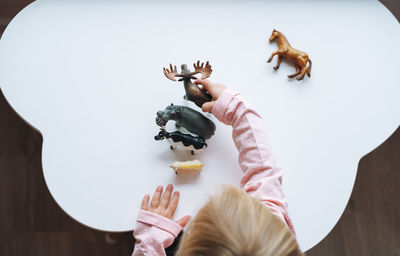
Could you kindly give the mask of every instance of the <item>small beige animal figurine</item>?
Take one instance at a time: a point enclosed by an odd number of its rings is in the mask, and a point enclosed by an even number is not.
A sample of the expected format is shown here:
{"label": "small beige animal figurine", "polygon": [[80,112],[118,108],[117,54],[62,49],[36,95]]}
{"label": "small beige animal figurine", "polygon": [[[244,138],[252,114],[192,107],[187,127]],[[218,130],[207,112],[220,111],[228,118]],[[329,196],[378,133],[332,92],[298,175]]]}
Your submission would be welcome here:
{"label": "small beige animal figurine", "polygon": [[[296,73],[288,76],[289,78],[293,78],[297,76],[296,80],[302,80],[306,73],[310,77],[312,63],[308,55],[303,52],[293,48],[289,43],[286,37],[280,32],[274,29],[269,40],[272,43],[276,38],[278,44],[279,50],[273,52],[267,62],[270,63],[275,55],[278,55],[277,65],[273,68],[276,70],[279,68],[281,61],[283,57],[294,63],[296,68]],[[309,62],[308,68],[307,66],[307,62]]]}
{"label": "small beige animal figurine", "polygon": [[173,81],[177,81],[176,77],[180,78],[178,81],[183,81],[186,94],[183,99],[194,102],[197,106],[201,108],[204,103],[212,100],[211,95],[206,92],[202,90],[196,85],[191,82],[192,79],[198,79],[194,75],[201,73],[201,79],[207,78],[211,75],[212,71],[211,66],[207,60],[205,65],[199,61],[193,64],[194,68],[194,72],[190,72],[185,63],[181,65],[182,72],[178,74],[176,66],[172,66],[170,63],[170,70],[163,68],[164,75],[169,79]]}
{"label": "small beige animal figurine", "polygon": [[198,160],[192,160],[194,161],[179,162],[175,162],[171,165],[169,166],[174,170],[176,174],[196,174],[201,172],[202,170],[203,164]]}

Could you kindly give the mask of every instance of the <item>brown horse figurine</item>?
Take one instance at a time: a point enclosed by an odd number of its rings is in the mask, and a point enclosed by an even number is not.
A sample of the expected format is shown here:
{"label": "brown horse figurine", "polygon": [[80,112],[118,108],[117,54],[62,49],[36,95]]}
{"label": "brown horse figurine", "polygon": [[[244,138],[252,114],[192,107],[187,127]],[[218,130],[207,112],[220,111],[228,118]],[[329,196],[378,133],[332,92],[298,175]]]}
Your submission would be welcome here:
{"label": "brown horse figurine", "polygon": [[[284,57],[295,64],[296,69],[296,73],[288,76],[289,78],[293,78],[301,74],[296,80],[302,80],[306,73],[310,77],[312,63],[307,54],[303,52],[293,48],[289,43],[286,37],[280,32],[274,29],[269,40],[272,43],[277,37],[277,41],[279,49],[278,51],[273,52],[267,62],[270,63],[275,55],[278,55],[277,65],[274,68],[275,71],[279,68],[282,58]],[[307,62],[309,62],[309,66],[307,68]]]}

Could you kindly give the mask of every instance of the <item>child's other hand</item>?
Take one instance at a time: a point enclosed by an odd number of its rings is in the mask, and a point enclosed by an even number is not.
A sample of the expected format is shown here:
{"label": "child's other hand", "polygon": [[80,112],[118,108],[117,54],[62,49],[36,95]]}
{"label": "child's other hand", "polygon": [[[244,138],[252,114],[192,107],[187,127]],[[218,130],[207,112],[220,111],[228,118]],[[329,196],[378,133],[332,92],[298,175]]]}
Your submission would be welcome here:
{"label": "child's other hand", "polygon": [[227,87],[221,84],[213,83],[210,81],[206,79],[198,79],[193,82],[193,83],[197,85],[201,84],[202,86],[201,90],[205,90],[212,96],[212,100],[211,102],[207,102],[202,105],[202,108],[203,112],[211,112],[215,104],[219,97],[222,93]]}
{"label": "child's other hand", "polygon": [[[143,199],[141,205],[141,210],[149,211],[155,213],[172,220],[176,210],[178,203],[180,194],[178,190],[174,192],[172,198],[171,197],[172,192],[173,188],[172,184],[169,184],[165,191],[162,195],[163,189],[162,185],[158,185],[154,193],[150,203],[150,208],[149,203],[150,195],[146,194]],[[182,227],[184,227],[190,219],[192,217],[188,215],[183,217],[175,222]]]}

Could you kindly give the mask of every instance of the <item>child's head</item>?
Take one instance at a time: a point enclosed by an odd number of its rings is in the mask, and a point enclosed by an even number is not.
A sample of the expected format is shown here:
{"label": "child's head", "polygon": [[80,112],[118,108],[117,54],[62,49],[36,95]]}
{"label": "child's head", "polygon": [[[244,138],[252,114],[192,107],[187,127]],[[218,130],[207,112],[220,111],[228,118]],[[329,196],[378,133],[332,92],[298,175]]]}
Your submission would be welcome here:
{"label": "child's head", "polygon": [[177,254],[178,256],[196,255],[223,256],[227,255],[232,256],[240,255],[257,256],[293,256],[302,255],[295,238],[293,234],[281,220],[270,212],[267,207],[263,205],[255,199],[250,197],[246,192],[238,188],[231,186],[227,186],[219,193],[211,197],[209,201],[200,210],[195,218],[190,223],[182,238]]}

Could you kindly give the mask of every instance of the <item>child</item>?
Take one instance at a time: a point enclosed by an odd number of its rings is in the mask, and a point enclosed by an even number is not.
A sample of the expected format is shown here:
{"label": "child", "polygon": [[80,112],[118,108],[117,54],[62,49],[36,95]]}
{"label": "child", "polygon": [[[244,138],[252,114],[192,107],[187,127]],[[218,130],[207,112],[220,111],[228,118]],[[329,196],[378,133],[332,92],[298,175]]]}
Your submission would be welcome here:
{"label": "child", "polygon": [[[225,124],[233,127],[233,140],[239,152],[239,164],[244,174],[240,183],[241,189],[230,186],[223,187],[220,193],[212,196],[193,219],[184,233],[176,255],[247,255],[256,256],[260,255],[289,256],[302,255],[295,238],[292,224],[287,212],[287,206],[281,184],[281,170],[277,167],[264,130],[262,119],[241,94],[220,84],[215,84],[207,80],[196,80],[194,84],[201,84],[203,89],[211,94],[213,101],[203,104],[202,108],[204,112],[212,112],[217,119]],[[174,240],[188,222],[191,216],[186,216],[175,222],[173,218],[179,199],[179,192],[175,191],[171,197],[173,188],[170,183],[162,195],[163,187],[158,186],[149,205],[150,195],[145,195],[143,199],[141,209],[138,215],[136,228],[134,234],[136,241],[133,255],[165,255],[165,249],[172,244]]]}

